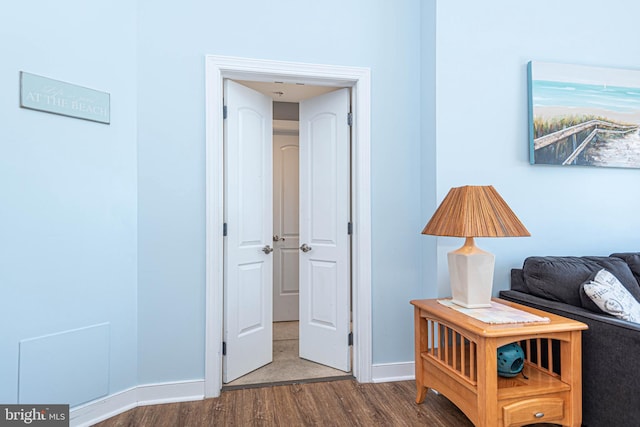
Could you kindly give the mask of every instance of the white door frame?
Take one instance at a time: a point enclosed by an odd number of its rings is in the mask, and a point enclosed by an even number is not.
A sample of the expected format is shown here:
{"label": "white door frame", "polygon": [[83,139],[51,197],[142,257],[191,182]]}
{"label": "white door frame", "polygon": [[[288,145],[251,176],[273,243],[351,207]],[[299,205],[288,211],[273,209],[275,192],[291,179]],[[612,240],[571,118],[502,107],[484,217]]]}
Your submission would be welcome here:
{"label": "white door frame", "polygon": [[310,64],[207,55],[205,62],[206,141],[206,233],[205,372],[205,397],[216,397],[220,395],[222,383],[223,299],[223,234],[224,190],[223,167],[224,160],[223,143],[223,80],[227,78],[252,81],[276,81],[293,82],[321,86],[352,87],[351,97],[353,117],[351,166],[352,170],[352,193],[351,197],[353,230],[352,239],[352,308],[354,341],[353,352],[353,374],[359,382],[371,382],[372,359],[371,353],[371,232],[370,141],[370,69],[363,68]]}

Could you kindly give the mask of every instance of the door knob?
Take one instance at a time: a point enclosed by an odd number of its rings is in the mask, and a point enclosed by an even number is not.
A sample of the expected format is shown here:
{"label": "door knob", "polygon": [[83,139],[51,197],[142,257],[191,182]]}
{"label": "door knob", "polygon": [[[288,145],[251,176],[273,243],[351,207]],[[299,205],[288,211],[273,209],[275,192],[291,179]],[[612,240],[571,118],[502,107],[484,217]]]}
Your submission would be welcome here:
{"label": "door knob", "polygon": [[261,250],[266,254],[270,254],[269,253],[273,252],[273,248],[272,248],[268,245],[264,246]]}
{"label": "door knob", "polygon": [[281,237],[277,235],[274,235],[273,237],[273,241],[275,242],[279,241],[283,241],[286,239],[283,237]]}
{"label": "door knob", "polygon": [[300,246],[300,250],[301,250],[306,253],[312,250],[312,247],[309,246],[305,243],[304,243]]}

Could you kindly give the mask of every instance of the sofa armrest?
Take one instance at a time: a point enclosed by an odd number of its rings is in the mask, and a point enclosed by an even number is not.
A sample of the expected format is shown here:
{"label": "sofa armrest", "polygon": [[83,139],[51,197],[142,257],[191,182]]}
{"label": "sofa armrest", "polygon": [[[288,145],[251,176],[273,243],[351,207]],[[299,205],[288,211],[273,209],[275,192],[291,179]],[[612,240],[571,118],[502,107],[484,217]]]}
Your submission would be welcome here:
{"label": "sofa armrest", "polygon": [[509,290],[500,292],[500,298],[580,321],[588,325],[589,329],[584,331],[582,335],[583,395],[583,426],[640,425],[640,408],[637,404],[637,396],[640,389],[640,371],[637,367],[640,350],[640,325],[603,314],[594,313],[582,308],[559,302],[548,300],[518,291]]}
{"label": "sofa armrest", "polygon": [[509,290],[500,291],[500,298],[554,313],[558,315],[571,318],[587,324],[591,322],[598,322],[640,333],[640,324],[619,319],[607,314],[597,313],[583,308],[560,302],[549,300],[519,291]]}

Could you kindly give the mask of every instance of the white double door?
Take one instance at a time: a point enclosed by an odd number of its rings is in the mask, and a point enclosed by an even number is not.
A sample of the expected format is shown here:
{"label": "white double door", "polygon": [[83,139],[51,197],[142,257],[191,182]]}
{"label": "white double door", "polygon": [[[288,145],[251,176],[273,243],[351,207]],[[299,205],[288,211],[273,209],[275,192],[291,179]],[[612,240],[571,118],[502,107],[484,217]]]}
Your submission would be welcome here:
{"label": "white double door", "polygon": [[[272,361],[273,280],[273,173],[272,100],[265,95],[229,80],[225,80],[226,117],[224,130],[225,174],[224,305],[224,339],[223,382],[229,382]],[[350,219],[350,128],[347,121],[349,110],[349,89],[340,89],[323,95],[300,102],[299,163],[299,337],[300,357],[345,371],[350,371],[350,354],[348,340],[350,329],[350,237],[348,230]]]}

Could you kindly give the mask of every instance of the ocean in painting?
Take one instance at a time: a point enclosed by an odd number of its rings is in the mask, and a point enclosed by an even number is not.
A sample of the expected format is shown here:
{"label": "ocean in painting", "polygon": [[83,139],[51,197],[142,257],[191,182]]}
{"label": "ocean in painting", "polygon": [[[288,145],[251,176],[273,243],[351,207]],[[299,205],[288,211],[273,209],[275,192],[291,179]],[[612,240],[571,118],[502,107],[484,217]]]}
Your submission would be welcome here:
{"label": "ocean in painting", "polygon": [[[640,125],[640,88],[613,86],[602,84],[585,84],[561,81],[533,80],[531,88],[533,115],[536,120],[556,121],[569,116],[579,117],[586,116],[604,118],[617,123]],[[613,133],[598,133],[572,164],[598,166],[640,168],[640,130],[636,129],[631,132],[617,134]],[[572,143],[570,138],[535,152],[535,163],[560,164],[576,147],[590,132],[578,133]]]}
{"label": "ocean in painting", "polygon": [[629,113],[640,112],[640,88],[633,88],[565,82],[534,80],[532,86],[534,112],[536,107],[555,106],[586,108],[598,110],[609,110],[613,112]]}

